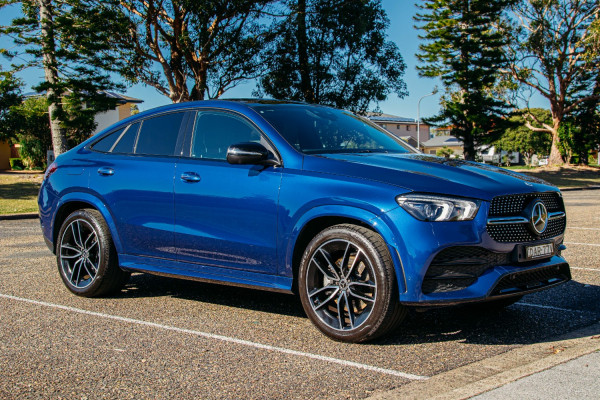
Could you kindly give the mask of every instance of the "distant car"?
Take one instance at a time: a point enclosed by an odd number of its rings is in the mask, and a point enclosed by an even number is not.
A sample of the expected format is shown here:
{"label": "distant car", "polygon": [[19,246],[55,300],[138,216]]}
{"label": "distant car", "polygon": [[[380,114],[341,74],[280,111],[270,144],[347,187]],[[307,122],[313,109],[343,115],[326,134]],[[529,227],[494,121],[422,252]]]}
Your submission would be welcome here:
{"label": "distant car", "polygon": [[541,166],[549,165],[548,164],[548,157],[541,157],[538,161],[538,165]]}
{"label": "distant car", "polygon": [[346,111],[300,103],[248,100],[179,103],[145,112],[118,123],[57,158],[47,171],[38,197],[43,234],[49,248],[56,254],[59,273],[68,289],[80,296],[100,296],[121,288],[132,271],[299,294],[308,318],[325,334],[342,341],[361,342],[383,335],[400,324],[409,306],[440,306],[478,301],[490,309],[510,305],[526,294],[569,281],[571,269],[561,254],[566,223],[565,210],[560,190],[540,180],[487,165],[423,155],[367,120]]}

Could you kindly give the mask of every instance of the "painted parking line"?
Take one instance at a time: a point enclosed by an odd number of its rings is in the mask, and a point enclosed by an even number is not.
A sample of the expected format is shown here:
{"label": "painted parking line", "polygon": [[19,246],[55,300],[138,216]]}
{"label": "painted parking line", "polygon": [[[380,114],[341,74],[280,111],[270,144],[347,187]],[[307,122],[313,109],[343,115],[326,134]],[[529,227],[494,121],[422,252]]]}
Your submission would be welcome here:
{"label": "painted parking line", "polygon": [[569,245],[578,245],[587,246],[600,247],[600,244],[587,243],[569,242],[564,242],[564,244]]}
{"label": "painted parking line", "polygon": [[518,302],[514,305],[522,306],[538,308],[547,309],[566,312],[587,313],[595,313],[591,311],[579,310],[563,308],[559,307],[542,305],[538,304],[521,302]]}
{"label": "painted parking line", "polygon": [[600,272],[600,269],[591,268],[575,267],[570,266],[570,269],[580,270],[591,271]]}
{"label": "painted parking line", "polygon": [[430,377],[425,376],[415,375],[395,370],[382,368],[378,367],[346,360],[329,357],[311,353],[293,350],[285,348],[263,344],[231,337],[166,325],[140,320],[81,309],[63,305],[34,300],[0,293],[0,298],[3,298],[71,312],[112,320],[145,326],[170,331],[187,334],[260,349],[264,350],[313,359],[340,365],[399,377],[411,380],[425,380]]}
{"label": "painted parking line", "polygon": [[596,230],[600,231],[600,228],[595,228],[579,227],[575,227],[567,226],[567,229],[584,230]]}

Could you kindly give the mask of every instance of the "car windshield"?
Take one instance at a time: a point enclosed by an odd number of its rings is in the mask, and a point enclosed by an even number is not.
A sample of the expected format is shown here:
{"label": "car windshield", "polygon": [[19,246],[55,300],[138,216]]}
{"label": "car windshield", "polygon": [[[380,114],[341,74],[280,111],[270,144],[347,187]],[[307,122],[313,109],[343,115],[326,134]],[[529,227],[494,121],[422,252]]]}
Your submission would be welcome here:
{"label": "car windshield", "polygon": [[367,120],[348,112],[325,107],[296,104],[259,104],[251,106],[280,133],[288,142],[301,152],[307,154],[350,153],[406,153],[415,152],[410,147],[381,128]]}

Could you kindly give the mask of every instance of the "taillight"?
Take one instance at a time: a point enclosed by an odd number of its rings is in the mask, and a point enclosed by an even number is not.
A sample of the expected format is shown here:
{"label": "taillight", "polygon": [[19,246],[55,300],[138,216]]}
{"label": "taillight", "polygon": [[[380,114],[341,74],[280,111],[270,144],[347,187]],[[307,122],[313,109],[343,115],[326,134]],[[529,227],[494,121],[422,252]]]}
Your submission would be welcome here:
{"label": "taillight", "polygon": [[50,176],[53,173],[57,170],[57,166],[56,162],[53,162],[47,169],[44,176],[44,180],[47,180]]}

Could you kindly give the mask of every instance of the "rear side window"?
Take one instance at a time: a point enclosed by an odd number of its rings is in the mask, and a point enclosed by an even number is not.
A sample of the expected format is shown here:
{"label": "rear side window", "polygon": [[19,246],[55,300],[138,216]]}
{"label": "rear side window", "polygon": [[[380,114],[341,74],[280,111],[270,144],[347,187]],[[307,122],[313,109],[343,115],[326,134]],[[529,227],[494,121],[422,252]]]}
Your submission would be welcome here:
{"label": "rear side window", "polygon": [[184,112],[178,112],[147,119],[143,121],[135,149],[135,154],[158,155],[163,155],[167,156],[174,155],[178,136],[182,121],[184,116]]}
{"label": "rear side window", "polygon": [[130,154],[133,153],[134,146],[139,128],[140,123],[136,123],[129,126],[127,130],[123,133],[118,141],[111,150],[112,153]]}
{"label": "rear side window", "polygon": [[104,137],[92,145],[92,149],[97,151],[104,152],[110,152],[115,143],[119,138],[124,131],[125,131],[126,127],[125,127],[110,134]]}

